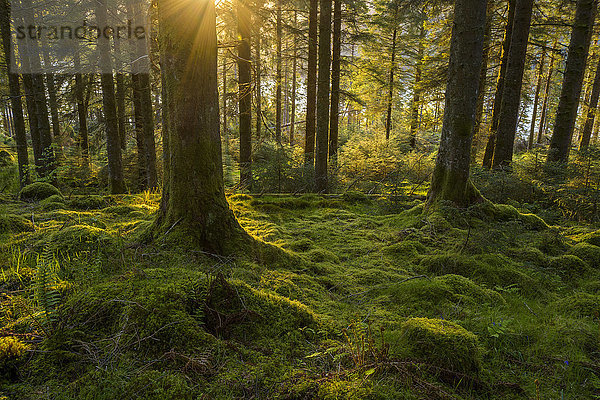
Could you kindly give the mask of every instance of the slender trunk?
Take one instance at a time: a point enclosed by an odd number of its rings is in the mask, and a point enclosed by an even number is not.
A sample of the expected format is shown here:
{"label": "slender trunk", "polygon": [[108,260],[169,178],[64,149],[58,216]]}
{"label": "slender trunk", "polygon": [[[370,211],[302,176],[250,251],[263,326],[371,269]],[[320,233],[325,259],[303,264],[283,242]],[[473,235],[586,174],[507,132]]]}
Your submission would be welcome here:
{"label": "slender trunk", "polygon": [[494,152],[496,141],[496,136],[504,88],[505,77],[509,59],[509,52],[511,44],[515,13],[516,0],[508,0],[507,20],[502,47],[501,63],[496,86],[496,92],[494,101],[489,135],[484,154],[482,165],[486,168],[491,168],[493,160]]}
{"label": "slender trunk", "polygon": [[596,117],[598,102],[600,95],[600,58],[599,60],[596,69],[592,91],[587,112],[586,119],[582,132],[579,145],[579,150],[582,151],[587,149],[590,143],[591,136],[594,124]]}
{"label": "slender trunk", "polygon": [[[45,75],[48,92],[48,103],[50,110],[52,137],[54,140],[58,154],[60,155],[62,149],[60,136],[60,121],[59,117],[57,93],[55,79],[55,75],[50,73],[45,74]],[[44,64],[50,66],[50,61],[48,52],[43,50]]]}
{"label": "slender trunk", "polygon": [[[119,134],[121,150],[122,148],[123,152],[126,148],[126,124],[125,109],[126,87],[124,79],[124,75],[121,71],[122,67],[120,61],[120,57],[116,57],[117,62],[116,67],[116,102]],[[117,54],[121,52],[119,40],[114,40],[114,49]]]}
{"label": "slender trunk", "polygon": [[[112,64],[110,56],[110,43],[108,39],[99,38],[98,43],[99,62],[102,71],[101,76],[101,81],[103,104],[103,109],[105,120],[106,135],[110,192],[113,194],[125,193],[125,185],[123,177],[122,159],[116,105],[114,83],[112,71]],[[99,26],[106,26],[107,20],[107,9],[105,0],[98,0],[96,7],[96,21]]]}
{"label": "slender trunk", "polygon": [[543,71],[545,60],[546,53],[544,48],[542,52],[538,68],[538,74],[535,94],[533,110],[530,131],[529,139],[528,144],[528,150],[531,150],[533,147],[535,132],[537,114],[542,83],[543,79]]}
{"label": "slender trunk", "polygon": [[310,167],[314,166],[315,137],[316,133],[316,119],[317,85],[317,63],[318,19],[318,5],[319,0],[310,0],[309,26],[308,39],[308,55],[307,78],[307,97],[305,147],[304,151],[305,155],[305,165]]}
{"label": "slender trunk", "polygon": [[420,27],[417,61],[415,67],[415,79],[413,88],[412,111],[410,131],[410,146],[413,150],[416,146],[416,136],[419,125],[419,107],[421,100],[421,89],[420,89],[422,70],[422,61],[424,54],[424,43],[425,35],[424,22],[421,22]]}
{"label": "slender trunk", "polygon": [[277,12],[276,27],[276,42],[277,49],[276,58],[276,99],[275,103],[276,107],[276,122],[275,131],[277,144],[281,144],[282,124],[282,19],[281,0],[277,0],[277,7],[276,14]]}
{"label": "slender trunk", "polygon": [[228,95],[227,86],[227,60],[225,54],[223,54],[222,72],[223,96],[223,102],[222,106],[223,110],[222,112],[223,116],[223,136],[226,142],[226,146],[227,148],[228,138],[229,138],[228,131],[227,108],[227,93]]}
{"label": "slender trunk", "polygon": [[251,49],[250,45],[251,27],[250,13],[242,1],[237,0],[237,17],[239,38],[238,47],[238,74],[239,102],[239,123],[240,145],[240,182],[243,187],[251,188],[252,181],[251,138],[251,126],[252,122],[251,107],[252,95],[251,82]]}
{"label": "slender trunk", "polygon": [[331,88],[331,103],[330,122],[329,145],[329,156],[335,166],[337,163],[337,157],[339,130],[340,96],[341,59],[341,36],[342,14],[342,0],[335,0],[334,4],[333,25],[333,50],[332,65]]}
{"label": "slender trunk", "polygon": [[480,199],[480,195],[474,187],[469,178],[470,170],[470,154],[474,119],[477,103],[477,95],[482,58],[486,16],[486,0],[455,0],[454,25],[452,34],[448,74],[449,78],[446,90],[446,104],[439,151],[428,196],[428,205],[430,206],[440,200],[448,200],[460,206],[467,206]]}
{"label": "slender trunk", "polygon": [[145,160],[147,183],[147,188],[152,189],[158,187],[158,180],[156,162],[156,147],[154,133],[154,116],[152,102],[150,77],[150,73],[139,74],[139,83],[140,87],[143,125],[143,141]]}
{"label": "slender trunk", "polygon": [[539,129],[536,142],[537,144],[541,144],[547,123],[547,114],[548,104],[550,96],[550,88],[553,74],[554,70],[555,56],[557,45],[557,41],[555,41],[551,53],[549,67],[546,80],[544,92],[544,99],[540,118]]}
{"label": "slender trunk", "polygon": [[27,140],[26,136],[25,123],[18,76],[10,71],[16,69],[14,62],[14,57],[13,50],[10,44],[11,39],[10,26],[10,14],[8,0],[2,0],[0,7],[0,28],[2,39],[6,69],[8,80],[14,131],[14,137],[16,143],[20,185],[23,186],[29,183],[28,158]]}
{"label": "slender trunk", "polygon": [[496,168],[509,167],[512,160],[514,144],[519,115],[522,85],[533,7],[533,0],[516,0],[515,19],[510,48],[499,118],[492,167]]}
{"label": "slender trunk", "polygon": [[394,75],[396,66],[395,64],[396,48],[397,32],[397,28],[395,27],[393,32],[392,43],[391,60],[389,77],[388,100],[387,110],[386,125],[386,140],[389,140],[391,132],[392,118],[393,93],[394,91]]}
{"label": "slender trunk", "polygon": [[578,0],[577,5],[575,19],[570,42],[559,103],[556,115],[556,119],[549,149],[547,161],[564,163],[568,161],[571,144],[580,98],[588,53],[598,0]]}
{"label": "slender trunk", "polygon": [[262,125],[262,86],[261,77],[262,73],[261,58],[261,42],[260,29],[259,27],[256,36],[256,41],[255,45],[256,49],[255,63],[256,63],[255,69],[256,79],[256,136],[258,142],[260,142],[261,137]]}
{"label": "slender trunk", "polygon": [[[290,145],[293,146],[295,138],[296,111],[296,102],[297,80],[297,56],[298,58],[297,39],[296,34],[292,36],[293,44],[292,76],[291,107],[290,126],[289,135]],[[294,14],[294,29],[297,29],[297,12],[295,9]]]}
{"label": "slender trunk", "polygon": [[138,189],[142,191],[146,190],[148,182],[146,160],[147,158],[145,153],[146,151],[144,144],[144,120],[142,110],[142,93],[140,79],[140,74],[132,74],[132,96],[134,120],[134,132],[136,141],[137,159],[137,177]]}
{"label": "slender trunk", "polygon": [[[84,85],[83,78],[81,73],[77,73],[75,76],[75,94],[77,109],[79,128],[79,144],[82,157],[82,161],[84,168],[89,167],[89,149],[88,138],[87,115],[87,108],[84,99]],[[80,71],[80,61],[79,54],[74,55],[76,71]]]}
{"label": "slender trunk", "polygon": [[331,30],[332,8],[331,0],[320,0],[320,15],[319,24],[320,28],[319,37],[319,63],[317,97],[317,121],[315,159],[315,178],[316,190],[321,193],[327,191],[328,171],[328,146],[330,106],[331,50]]}
{"label": "slender trunk", "polygon": [[473,145],[471,151],[471,163],[475,165],[476,161],[477,153],[479,149],[481,138],[481,128],[483,121],[484,109],[486,93],[487,75],[490,49],[491,45],[491,33],[493,22],[495,1],[489,0],[488,3],[486,13],[486,24],[484,42],[484,46],[482,62],[480,71],[478,93],[477,105],[474,125],[473,130]]}

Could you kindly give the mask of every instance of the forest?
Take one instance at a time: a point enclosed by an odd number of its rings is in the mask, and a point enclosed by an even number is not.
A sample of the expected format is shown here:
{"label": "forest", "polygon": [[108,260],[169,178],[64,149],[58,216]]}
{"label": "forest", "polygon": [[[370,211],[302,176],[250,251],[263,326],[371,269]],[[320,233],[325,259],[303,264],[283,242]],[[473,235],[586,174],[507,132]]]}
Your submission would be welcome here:
{"label": "forest", "polygon": [[524,399],[600,399],[600,18],[597,0],[0,0],[0,399]]}

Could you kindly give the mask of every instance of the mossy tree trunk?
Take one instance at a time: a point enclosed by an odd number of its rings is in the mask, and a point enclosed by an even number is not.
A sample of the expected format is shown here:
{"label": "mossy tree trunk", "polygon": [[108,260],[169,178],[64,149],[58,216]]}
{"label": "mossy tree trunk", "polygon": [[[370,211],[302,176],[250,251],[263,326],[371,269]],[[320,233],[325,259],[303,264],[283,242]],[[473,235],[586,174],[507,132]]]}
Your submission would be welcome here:
{"label": "mossy tree trunk", "polygon": [[329,156],[333,164],[337,165],[337,157],[339,130],[340,89],[341,63],[341,36],[342,14],[342,0],[335,0],[334,4],[333,25],[333,47],[332,66],[331,89],[331,103],[330,122],[329,145]]}
{"label": "mossy tree trunk", "polygon": [[530,129],[530,133],[528,141],[528,150],[531,150],[533,148],[535,133],[537,114],[539,103],[541,88],[543,84],[543,71],[545,62],[546,52],[545,48],[543,48],[541,54],[540,59],[538,63],[538,68],[536,88],[535,93],[533,110],[531,124]]}
{"label": "mossy tree trunk", "polygon": [[596,117],[598,103],[600,96],[600,58],[599,58],[596,69],[595,74],[589,105],[587,112],[585,123],[581,134],[579,146],[580,151],[587,149],[590,143],[593,128]]}
{"label": "mossy tree trunk", "polygon": [[304,150],[305,158],[305,165],[308,167],[313,167],[315,146],[316,124],[317,80],[317,71],[318,15],[318,0],[310,0],[309,21],[308,44],[307,77],[307,95],[305,137],[305,146]]}
{"label": "mossy tree trunk", "polygon": [[575,19],[572,31],[559,103],[556,115],[556,119],[547,159],[548,162],[556,162],[567,163],[569,155],[577,114],[591,38],[592,30],[594,23],[597,5],[597,0],[577,0]]}
{"label": "mossy tree trunk", "polygon": [[516,0],[514,22],[510,48],[498,123],[492,168],[503,168],[510,167],[512,160],[516,131],[519,117],[521,98],[521,93],[531,21],[533,10],[533,0]]}
{"label": "mossy tree trunk", "polygon": [[248,237],[237,222],[225,199],[222,165],[217,74],[217,46],[215,2],[210,0],[159,0],[159,24],[163,81],[167,104],[167,110],[169,142],[169,165],[168,178],[154,228],[156,234],[181,232],[181,240],[191,240],[203,249],[224,254],[238,247],[241,240]]}
{"label": "mossy tree trunk", "polygon": [[282,40],[283,42],[282,33],[282,11],[281,0],[276,0],[276,73],[275,82],[276,86],[275,113],[276,114],[275,129],[276,143],[281,146],[282,126]]}
{"label": "mossy tree trunk", "polygon": [[8,0],[2,0],[0,4],[0,28],[6,68],[7,74],[13,121],[12,125],[17,149],[17,154],[19,173],[19,180],[21,187],[29,183],[28,158],[28,153],[25,123],[21,98],[21,93],[18,75],[11,72],[15,69],[14,60],[14,54],[12,54],[10,26],[10,12]]}
{"label": "mossy tree trunk", "polygon": [[486,0],[455,0],[454,22],[451,41],[446,100],[441,140],[431,185],[428,195],[428,207],[441,200],[448,200],[459,206],[466,206],[480,199],[480,195],[469,179],[470,167],[470,156],[475,110],[476,112],[480,68],[482,62],[486,15]]}
{"label": "mossy tree trunk", "polygon": [[419,28],[419,33],[417,57],[415,68],[415,78],[413,86],[413,93],[410,130],[410,137],[409,144],[413,150],[416,146],[416,137],[419,126],[420,115],[419,114],[419,109],[421,102],[421,91],[422,69],[422,65],[424,54],[424,46],[425,34],[424,21],[421,21]]}
{"label": "mossy tree trunk", "polygon": [[78,140],[81,153],[83,168],[89,168],[89,147],[88,138],[87,115],[87,108],[86,103],[84,100],[84,87],[85,85],[83,77],[80,72],[80,59],[78,54],[75,54],[74,57],[76,73],[75,76],[75,98],[77,106],[77,110],[79,130],[79,136]]}
{"label": "mossy tree trunk", "polygon": [[[386,140],[389,140],[391,132],[392,124],[392,108],[393,104],[394,82],[396,65],[396,59],[397,36],[398,30],[396,26],[393,31],[392,37],[392,41],[391,58],[389,75],[388,86],[388,98],[386,122]],[[396,10],[394,19],[396,18],[397,10]]]}
{"label": "mossy tree trunk", "polygon": [[332,5],[331,0],[320,0],[319,37],[319,63],[317,97],[317,122],[315,156],[315,186],[317,192],[322,193],[327,191],[328,179],[328,160],[329,128],[330,105],[331,63],[331,33]]}
{"label": "mossy tree trunk", "polygon": [[502,45],[501,63],[496,85],[496,91],[493,106],[492,117],[488,139],[485,150],[482,163],[483,167],[487,168],[491,168],[494,154],[494,150],[496,142],[496,135],[498,124],[502,99],[504,91],[504,85],[506,72],[508,64],[509,52],[512,38],[512,34],[514,22],[516,0],[508,0],[507,20]]}
{"label": "mossy tree trunk", "polygon": [[548,105],[550,98],[550,93],[555,61],[555,56],[557,45],[557,41],[555,41],[550,55],[549,67],[548,69],[544,91],[544,97],[540,119],[538,132],[536,142],[537,144],[541,144],[544,135],[547,122],[547,115]]}
{"label": "mossy tree trunk", "polygon": [[242,0],[237,0],[236,8],[239,38],[238,47],[238,79],[239,101],[239,124],[240,146],[240,182],[242,186],[251,189],[252,183],[252,146],[251,133],[252,117],[251,108],[252,96],[251,63],[251,48],[250,44],[251,36],[251,16],[249,10]]}

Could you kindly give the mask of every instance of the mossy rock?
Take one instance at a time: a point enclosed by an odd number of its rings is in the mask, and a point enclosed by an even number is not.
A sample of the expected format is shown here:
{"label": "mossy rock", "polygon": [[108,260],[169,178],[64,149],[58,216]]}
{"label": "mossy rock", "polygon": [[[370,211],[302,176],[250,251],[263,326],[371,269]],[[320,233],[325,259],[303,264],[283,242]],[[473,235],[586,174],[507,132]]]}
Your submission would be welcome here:
{"label": "mossy rock", "polygon": [[600,267],[600,247],[585,242],[577,244],[570,249],[569,253],[578,257],[589,264],[592,268],[599,269]]}
{"label": "mossy rock", "polygon": [[47,244],[52,252],[62,255],[73,254],[83,252],[108,252],[116,250],[116,240],[103,229],[94,227],[87,225],[73,225],[55,232],[51,235],[47,242],[41,244]]}
{"label": "mossy rock", "polygon": [[386,339],[390,345],[390,354],[405,357],[409,357],[431,365],[463,373],[478,373],[481,369],[481,362],[482,358],[477,336],[454,322],[439,319],[419,318],[411,318],[402,324],[400,330],[388,333]]}
{"label": "mossy rock", "polygon": [[572,295],[559,300],[555,302],[556,307],[560,310],[570,313],[575,314],[575,316],[582,316],[596,318],[600,318],[600,296],[587,293],[576,293]]}
{"label": "mossy rock", "polygon": [[49,197],[48,197],[41,201],[40,202],[41,205],[45,205],[51,203],[64,203],[64,197],[61,195],[53,195]]}
{"label": "mossy rock", "polygon": [[569,254],[552,258],[550,261],[549,266],[552,269],[556,271],[561,275],[567,278],[578,278],[576,277],[584,278],[586,274],[590,271],[589,265],[580,258],[573,254]]}
{"label": "mossy rock", "polygon": [[43,210],[46,211],[52,211],[57,210],[66,209],[65,201],[63,197],[58,195],[53,195],[41,201],[40,202],[40,206],[41,204]]}
{"label": "mossy rock", "polygon": [[44,182],[36,182],[22,188],[19,194],[19,199],[23,201],[38,201],[43,200],[51,196],[56,195],[62,197],[61,191],[54,186],[48,183]]}
{"label": "mossy rock", "polygon": [[32,222],[28,220],[21,216],[12,214],[0,214],[0,234],[9,233],[13,233],[32,232],[35,230]]}
{"label": "mossy rock", "polygon": [[104,197],[95,195],[91,195],[87,196],[77,196],[70,200],[68,204],[71,207],[78,210],[90,210],[101,209],[107,207],[108,203]]}

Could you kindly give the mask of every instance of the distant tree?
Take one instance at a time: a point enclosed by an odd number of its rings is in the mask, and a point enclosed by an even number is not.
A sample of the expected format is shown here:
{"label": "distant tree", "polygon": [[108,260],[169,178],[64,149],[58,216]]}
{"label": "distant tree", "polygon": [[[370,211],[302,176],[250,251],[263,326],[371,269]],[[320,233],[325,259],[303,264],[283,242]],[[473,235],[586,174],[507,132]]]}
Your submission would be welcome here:
{"label": "distant tree", "polygon": [[251,38],[251,14],[249,9],[243,0],[237,0],[236,9],[239,38],[238,45],[238,63],[239,113],[240,155],[240,181],[242,186],[250,188],[252,181],[252,142],[251,138],[252,132],[252,114],[251,110],[252,96],[252,80],[251,75],[252,59],[250,42]]}
{"label": "distant tree", "polygon": [[310,0],[309,19],[308,44],[307,76],[306,80],[307,84],[306,126],[305,135],[305,146],[304,150],[305,158],[305,164],[309,167],[313,168],[315,146],[316,124],[317,88],[317,71],[318,27],[318,8],[319,0]]}
{"label": "distant tree", "polygon": [[341,37],[342,15],[342,0],[334,0],[333,32],[332,74],[331,79],[331,99],[330,122],[329,145],[329,156],[334,164],[336,163],[338,146],[339,128],[340,98],[341,59],[341,49],[342,41]]}
{"label": "distant tree", "polygon": [[317,115],[315,161],[315,183],[317,192],[326,192],[328,181],[328,154],[329,132],[330,103],[331,53],[331,30],[332,8],[331,0],[320,0],[320,7],[319,32],[319,60],[317,96]]}
{"label": "distant tree", "polygon": [[428,206],[440,200],[448,200],[460,206],[466,206],[478,200],[480,195],[470,180],[470,156],[474,118],[476,110],[480,70],[483,54],[487,0],[456,0],[455,5],[446,94],[446,102],[441,139],[431,185],[428,195]]}
{"label": "distant tree", "polygon": [[580,151],[588,148],[589,146],[593,128],[596,117],[598,103],[600,96],[600,57],[595,70],[595,75],[593,83],[592,91],[590,99],[584,126],[580,136],[579,149]]}
{"label": "distant tree", "polygon": [[591,34],[594,22],[598,0],[578,0],[570,42],[559,103],[556,115],[556,119],[547,159],[548,162],[558,162],[567,163],[577,114],[591,38]]}

